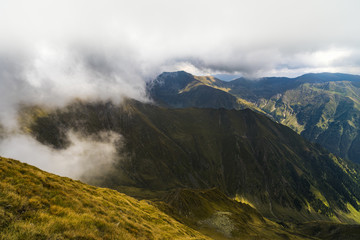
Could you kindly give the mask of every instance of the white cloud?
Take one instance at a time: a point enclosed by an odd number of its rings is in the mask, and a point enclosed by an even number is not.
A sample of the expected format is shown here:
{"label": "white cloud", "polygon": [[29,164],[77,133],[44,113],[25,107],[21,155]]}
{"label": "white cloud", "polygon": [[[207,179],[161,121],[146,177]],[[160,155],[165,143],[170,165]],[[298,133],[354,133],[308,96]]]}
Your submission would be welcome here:
{"label": "white cloud", "polygon": [[352,51],[348,49],[342,48],[337,48],[331,47],[331,48],[324,50],[318,50],[313,52],[309,52],[299,53],[295,55],[294,59],[288,59],[289,63],[294,65],[294,67],[304,65],[302,66],[315,67],[313,68],[320,67],[335,67],[340,65],[341,67],[341,62],[352,55]]}
{"label": "white cloud", "polygon": [[360,35],[356,23],[360,22],[360,1],[355,0],[343,1],[337,0],[297,1],[281,0],[269,1],[265,0],[225,1],[186,0],[177,2],[164,0],[142,1],[95,0],[61,1],[36,0],[32,1],[18,0],[0,0],[0,120],[14,126],[15,107],[21,102],[41,104],[63,105],[75,97],[119,101],[126,96],[144,100],[145,82],[163,71],[185,70],[195,74],[237,73],[244,76],[257,77],[273,75],[282,76],[292,76],[306,72],[335,71],[360,74]]}
{"label": "white cloud", "polygon": [[121,136],[113,132],[103,132],[95,137],[84,137],[71,131],[68,135],[71,145],[67,149],[61,150],[55,150],[47,146],[41,144],[31,137],[27,135],[19,134],[13,134],[4,139],[0,140],[0,155],[6,157],[20,160],[23,162],[36,166],[43,170],[63,176],[79,179],[90,180],[110,171],[113,167],[115,162],[119,160],[116,147],[121,147]]}
{"label": "white cloud", "polygon": [[147,1],[143,0],[126,1],[106,0],[51,1],[41,0],[28,1],[12,0],[2,0],[0,12],[0,32],[2,36],[2,44],[18,45],[32,49],[35,45],[47,42],[55,46],[62,45],[63,50],[75,43],[81,46],[86,45],[103,51],[104,47],[118,51],[129,51],[129,62],[140,65],[137,70],[142,72],[141,76],[153,76],[161,70],[162,65],[174,62],[174,70],[178,66],[178,62],[189,62],[200,69],[207,68],[224,71],[236,71],[248,74],[265,74],[279,68],[285,60],[303,54],[309,54],[307,64],[320,63],[318,58],[322,58],[324,64],[328,64],[326,55],[318,56],[332,48],[347,49],[349,58],[360,48],[360,35],[356,24],[360,19],[358,12],[360,2],[356,0],[343,1],[339,0],[326,0],[309,1],[281,0],[269,1],[265,0],[225,1],[186,0],[177,2],[164,0]]}
{"label": "white cloud", "polygon": [[360,22],[360,1],[354,0],[345,1],[335,0],[300,1],[278,0],[274,1],[256,0],[237,1],[231,0],[223,1],[187,0],[178,2],[163,0],[143,1],[139,0],[129,1],[105,0],[52,1],[42,0],[27,1],[21,0],[0,0],[0,115],[0,119],[9,118],[8,123],[13,121],[11,117],[17,104],[23,102],[62,105],[75,97],[119,101],[125,96],[144,100],[145,81],[154,77],[163,71],[185,70],[195,74],[234,73],[252,77],[275,75],[290,76],[307,72],[328,71],[346,72],[360,74],[360,35],[356,23]]}

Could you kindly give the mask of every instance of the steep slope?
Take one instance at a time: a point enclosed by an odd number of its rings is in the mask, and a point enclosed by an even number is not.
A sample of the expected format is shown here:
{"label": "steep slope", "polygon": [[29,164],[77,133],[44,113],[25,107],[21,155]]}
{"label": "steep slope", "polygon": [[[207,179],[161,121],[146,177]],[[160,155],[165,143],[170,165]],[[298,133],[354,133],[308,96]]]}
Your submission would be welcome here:
{"label": "steep slope", "polygon": [[342,157],[347,158],[355,162],[360,162],[360,153],[358,149],[360,124],[360,89],[354,86],[351,82],[345,81],[339,81],[337,82],[313,83],[307,83],[303,84],[297,88],[287,91],[280,95],[273,97],[268,100],[263,99],[259,100],[259,107],[270,114],[278,121],[292,128],[306,138],[320,144],[334,153]]}
{"label": "steep slope", "polygon": [[43,239],[209,239],[203,235],[181,224],[145,201],[139,201],[113,190],[93,187],[77,181],[47,173],[29,165],[13,160],[0,157],[0,239],[32,239],[36,240]]}
{"label": "steep slope", "polygon": [[[322,219],[349,222],[358,222],[360,196],[359,168],[351,163],[335,157],[324,150],[306,141],[292,130],[250,110],[241,111],[220,109],[168,109],[129,100],[119,107],[109,103],[75,103],[64,109],[55,110],[42,117],[34,117],[29,128],[31,132],[39,141],[57,148],[66,147],[66,134],[61,134],[71,129],[89,135],[101,131],[114,131],[123,135],[124,143],[119,150],[120,155],[126,153],[127,158],[119,158],[115,171],[103,177],[103,185],[117,189],[122,185],[159,191],[165,191],[180,187],[187,188],[207,188],[216,187],[229,196],[251,202],[261,214],[274,220],[299,221]],[[49,131],[54,135],[48,136]]]}
{"label": "steep slope", "polygon": [[[167,73],[166,78],[161,78],[163,83],[161,88],[161,92],[167,92],[167,96],[160,99],[162,104],[173,107],[208,107],[215,108],[224,107],[225,104],[211,104],[215,102],[230,102],[223,100],[232,96],[237,99],[238,105],[228,104],[225,108],[241,109],[246,107],[262,113],[291,128],[309,140],[320,144],[327,149],[341,157],[349,159],[355,162],[360,162],[360,152],[358,147],[360,143],[360,76],[336,73],[306,74],[296,78],[263,78],[256,80],[241,78],[228,82],[217,81],[205,82],[206,86],[223,92],[221,98],[214,94],[207,97],[213,99],[207,105],[199,104],[199,98],[192,86],[196,85],[192,80],[200,77],[193,76],[181,89],[187,89],[186,101],[178,93],[165,90],[178,81],[175,73]],[[159,85],[156,79],[149,87],[149,91],[155,102],[159,100],[158,93]],[[178,99],[176,106],[170,102],[171,96]],[[203,95],[200,99],[206,99]],[[183,106],[181,102],[187,102]],[[171,75],[172,81],[168,80]]]}

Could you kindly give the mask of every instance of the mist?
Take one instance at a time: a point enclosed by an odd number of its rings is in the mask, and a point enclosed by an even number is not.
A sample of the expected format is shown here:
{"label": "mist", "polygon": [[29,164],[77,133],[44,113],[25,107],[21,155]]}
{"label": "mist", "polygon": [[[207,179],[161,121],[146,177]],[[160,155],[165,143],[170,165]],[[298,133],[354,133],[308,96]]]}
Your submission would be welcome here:
{"label": "mist", "polygon": [[113,169],[115,163],[121,162],[121,155],[117,154],[122,145],[122,136],[113,132],[104,132],[91,136],[84,137],[80,133],[68,132],[68,138],[71,144],[68,148],[61,150],[56,150],[40,143],[30,136],[23,134],[12,134],[4,139],[0,140],[0,151],[2,156],[19,160],[26,163],[36,166],[43,170],[62,176],[65,176],[90,182],[98,177],[102,177],[108,173]]}

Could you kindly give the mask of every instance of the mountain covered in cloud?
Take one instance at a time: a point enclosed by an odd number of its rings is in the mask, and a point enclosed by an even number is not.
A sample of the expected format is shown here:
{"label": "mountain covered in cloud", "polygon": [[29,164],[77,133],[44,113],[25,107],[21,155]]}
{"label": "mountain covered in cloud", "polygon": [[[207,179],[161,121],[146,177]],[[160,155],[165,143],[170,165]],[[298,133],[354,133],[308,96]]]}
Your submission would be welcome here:
{"label": "mountain covered in cloud", "polygon": [[121,105],[114,105],[110,103],[73,103],[65,108],[48,111],[40,115],[35,114],[23,116],[31,119],[23,122],[28,132],[43,144],[58,149],[68,149],[70,139],[67,133],[71,131],[80,133],[85,137],[96,138],[96,134],[110,131],[122,135],[122,141],[113,143],[118,150],[111,169],[94,176],[91,171],[83,173],[82,179],[99,185],[117,189],[142,198],[162,198],[167,191],[178,188],[187,188],[206,189],[215,187],[229,196],[248,200],[264,216],[274,220],[292,221],[319,220],[329,220],[335,217],[338,221],[349,222],[358,221],[350,214],[357,214],[359,209],[360,190],[358,170],[356,165],[336,157],[323,149],[308,142],[287,127],[276,123],[263,115],[250,110],[202,109],[187,108],[183,109],[168,109],[131,100]]}
{"label": "mountain covered in cloud", "polygon": [[176,72],[172,73],[163,73],[148,85],[148,93],[159,105],[174,107],[201,107],[235,109],[249,108],[266,115],[278,122],[288,126],[309,140],[318,143],[339,156],[360,163],[360,152],[358,147],[360,142],[360,76],[356,75],[334,73],[306,74],[296,78],[275,77],[255,79],[240,78],[227,82],[211,77],[199,77],[183,72]]}

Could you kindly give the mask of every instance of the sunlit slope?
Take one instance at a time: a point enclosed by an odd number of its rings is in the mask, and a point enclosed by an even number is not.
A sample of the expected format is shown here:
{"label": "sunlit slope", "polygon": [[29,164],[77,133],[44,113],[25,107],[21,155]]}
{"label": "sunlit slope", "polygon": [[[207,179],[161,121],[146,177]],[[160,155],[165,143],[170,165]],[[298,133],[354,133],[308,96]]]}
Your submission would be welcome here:
{"label": "sunlit slope", "polygon": [[113,190],[95,187],[70,179],[47,173],[29,165],[13,160],[0,157],[0,238],[5,240],[14,239],[130,239],[207,239],[205,236],[181,224],[145,201],[139,201]]}
{"label": "sunlit slope", "polygon": [[272,97],[269,99],[259,99],[258,106],[271,115],[278,121],[292,128],[306,138],[320,144],[339,156],[350,159],[355,162],[360,162],[360,152],[359,148],[360,138],[359,132],[360,128],[360,89],[351,82],[347,81],[340,81],[336,82],[314,83],[306,83],[294,89],[287,91],[280,95]]}
{"label": "sunlit slope", "polygon": [[157,203],[159,208],[183,222],[187,225],[217,239],[240,239],[244,240],[251,239],[312,239],[309,235],[305,235],[299,232],[295,229],[291,229],[283,224],[276,223],[265,218],[257,211],[247,204],[241,203],[230,199],[217,189],[200,190],[182,189],[177,189],[170,192],[163,200],[164,202]]}
{"label": "sunlit slope", "polygon": [[255,111],[262,113],[291,128],[309,140],[320,144],[327,149],[341,157],[349,159],[355,162],[360,162],[360,133],[360,76],[347,74],[334,73],[306,74],[297,78],[273,77],[254,79],[239,78],[229,82],[225,82],[211,77],[199,77],[183,72],[175,72],[173,73],[163,73],[148,86],[149,95],[157,102],[170,107],[200,107],[236,109],[250,108]]}
{"label": "sunlit slope", "polygon": [[246,101],[244,98],[240,98],[230,94],[231,88],[227,87],[225,83],[211,76],[206,77],[194,76],[183,71],[171,73],[164,73],[159,76],[152,82],[148,83],[147,88],[149,96],[161,105],[179,108],[190,107],[213,108],[238,109],[251,108],[256,111],[263,112],[259,108],[250,102]]}
{"label": "sunlit slope", "polygon": [[[77,102],[63,109],[55,110],[44,116],[33,119],[30,129],[32,134],[40,141],[56,148],[65,148],[60,143],[67,143],[66,134],[57,134],[72,130],[88,135],[101,131],[111,130],[120,133],[125,140],[118,152],[127,157],[120,158],[113,172],[104,176],[102,185],[117,189],[121,186],[149,189],[153,192],[166,191],[179,187],[204,189],[216,187],[229,196],[244,199],[254,205],[260,213],[269,218],[289,221],[326,220],[348,222],[358,222],[360,196],[359,171],[357,166],[334,156],[321,148],[308,142],[289,128],[276,123],[264,116],[249,110],[240,111],[220,109],[167,109],[130,100],[118,107],[110,103],[100,103],[92,104]],[[47,135],[50,131],[55,134]]]}

